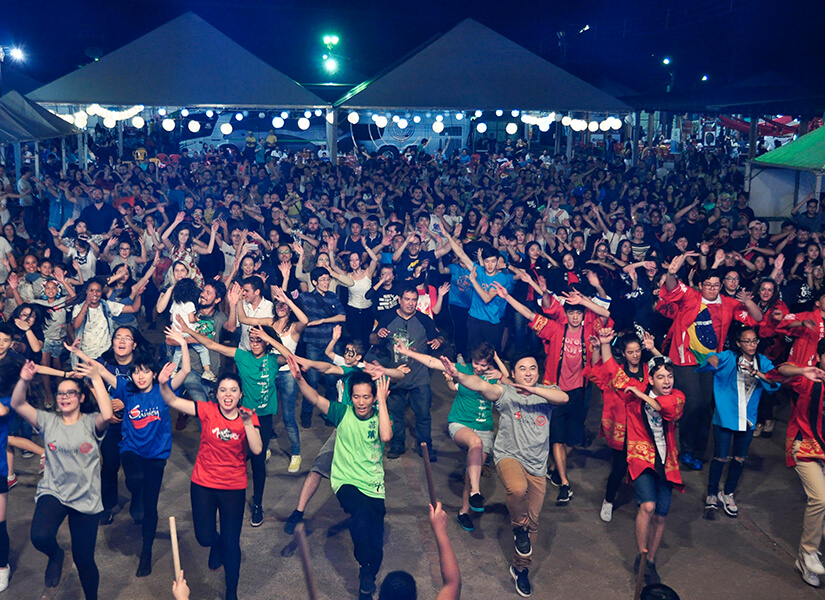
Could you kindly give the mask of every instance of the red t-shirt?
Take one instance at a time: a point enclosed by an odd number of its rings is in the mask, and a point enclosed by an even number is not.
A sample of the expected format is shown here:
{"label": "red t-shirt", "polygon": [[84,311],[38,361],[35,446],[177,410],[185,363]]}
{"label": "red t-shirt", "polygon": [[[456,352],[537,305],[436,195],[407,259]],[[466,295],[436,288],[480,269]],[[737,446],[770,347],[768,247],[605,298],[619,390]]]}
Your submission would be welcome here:
{"label": "red t-shirt", "polygon": [[569,331],[564,340],[562,355],[562,362],[558,382],[560,388],[564,391],[570,391],[583,386],[583,379],[582,338],[581,334],[570,335]]}
{"label": "red t-shirt", "polygon": [[[191,479],[194,483],[208,488],[234,490],[247,488],[246,458],[248,450],[248,445],[243,421],[239,415],[232,421],[223,416],[217,404],[209,402],[196,402],[196,412],[201,424],[201,435],[199,448]],[[253,412],[252,421],[256,427],[260,427],[258,417]]]}

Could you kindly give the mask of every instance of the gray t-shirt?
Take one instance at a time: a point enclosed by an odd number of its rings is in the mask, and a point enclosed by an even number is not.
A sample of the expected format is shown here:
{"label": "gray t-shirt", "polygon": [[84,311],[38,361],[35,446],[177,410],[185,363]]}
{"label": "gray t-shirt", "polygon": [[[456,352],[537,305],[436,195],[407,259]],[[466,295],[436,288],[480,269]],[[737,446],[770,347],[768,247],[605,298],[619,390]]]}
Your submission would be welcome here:
{"label": "gray t-shirt", "polygon": [[44,442],[46,457],[46,468],[36,491],[35,501],[46,494],[58,499],[63,505],[85,514],[94,514],[103,511],[100,476],[101,464],[99,445],[105,434],[99,435],[95,428],[96,414],[82,414],[75,425],[66,425],[58,414],[37,410],[37,429]]}
{"label": "gray t-shirt", "polygon": [[[503,458],[513,458],[520,462],[527,472],[536,477],[546,476],[549,451],[550,419],[553,406],[545,399],[535,394],[527,395],[520,394],[517,389],[509,385],[503,385],[503,394],[494,404],[500,414],[499,427],[494,446],[494,459],[497,465]],[[541,386],[543,388],[556,388],[556,386]]]}

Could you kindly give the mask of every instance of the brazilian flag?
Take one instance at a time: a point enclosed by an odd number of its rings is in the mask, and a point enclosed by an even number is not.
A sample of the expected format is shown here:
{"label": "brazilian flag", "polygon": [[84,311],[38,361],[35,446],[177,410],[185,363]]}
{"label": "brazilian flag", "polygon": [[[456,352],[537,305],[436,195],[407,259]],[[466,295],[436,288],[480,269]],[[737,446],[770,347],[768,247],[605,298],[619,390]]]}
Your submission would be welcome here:
{"label": "brazilian flag", "polygon": [[689,346],[695,357],[699,366],[704,364],[709,353],[716,352],[718,345],[718,336],[714,329],[710,312],[707,305],[703,304],[694,322],[688,329],[688,333],[690,342]]}

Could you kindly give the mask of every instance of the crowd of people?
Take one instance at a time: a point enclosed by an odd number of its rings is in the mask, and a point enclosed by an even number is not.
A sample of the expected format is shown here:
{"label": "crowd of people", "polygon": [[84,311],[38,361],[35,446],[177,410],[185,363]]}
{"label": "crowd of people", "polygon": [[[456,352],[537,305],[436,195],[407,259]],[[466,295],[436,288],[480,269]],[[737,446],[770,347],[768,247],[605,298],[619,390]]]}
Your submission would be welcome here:
{"label": "crowd of people", "polygon": [[[270,438],[281,419],[290,444],[289,474],[303,470],[301,432],[326,423],[335,427],[309,470],[285,529],[292,534],[325,478],[349,516],[361,598],[414,598],[416,585],[407,574],[391,572],[380,586],[385,514],[384,463],[427,444],[430,462],[439,460],[432,434],[433,377],[443,378],[454,396],[445,427],[466,458],[463,493],[455,519],[462,530],[473,531],[486,507],[479,480],[484,469],[495,468],[504,491],[514,545],[509,574],[520,597],[532,595],[529,571],[548,483],[557,488],[555,505],[563,508],[576,500],[566,468],[570,455],[593,441],[584,424],[590,410],[602,410],[599,434],[612,451],[612,464],[598,518],[610,523],[617,493],[625,478],[636,488],[636,566],[649,586],[662,585],[656,562],[674,489],[684,491],[680,470],[708,470],[708,494],[697,505],[707,519],[739,515],[735,498],[753,437],[774,435],[776,398],[792,397],[786,452],[809,497],[796,566],[805,582],[818,587],[825,570],[818,556],[825,517],[825,444],[822,432],[825,371],[825,212],[820,198],[807,198],[774,231],[750,209],[741,171],[729,154],[690,146],[669,169],[651,148],[634,163],[621,148],[556,157],[519,140],[494,153],[436,158],[420,146],[396,159],[353,151],[333,163],[307,150],[231,157],[211,152],[148,156],[133,162],[101,161],[88,170],[45,161],[41,180],[25,165],[15,173],[0,165],[0,282],[0,443],[6,446],[0,484],[0,566],[8,565],[9,539],[4,525],[17,455],[42,457],[30,541],[47,559],[45,585],[58,586],[65,558],[55,534],[68,516],[74,561],[87,599],[96,598],[99,577],[93,554],[97,528],[114,522],[121,466],[130,496],[129,514],[143,532],[136,577],[149,577],[165,466],[178,430],[192,417],[200,423],[200,445],[192,471],[190,495],[195,534],[213,569],[224,568],[227,599],[236,598],[242,560],[240,539],[248,503],[250,526],[262,525]],[[440,599],[459,598],[460,577],[440,504],[430,514],[441,555],[444,586]],[[414,415],[414,445],[407,441],[406,408]],[[141,331],[154,330],[163,343],[151,345]],[[0,589],[8,585],[10,568],[0,568]],[[247,459],[253,491],[248,501]],[[188,590],[181,577],[174,594]]]}

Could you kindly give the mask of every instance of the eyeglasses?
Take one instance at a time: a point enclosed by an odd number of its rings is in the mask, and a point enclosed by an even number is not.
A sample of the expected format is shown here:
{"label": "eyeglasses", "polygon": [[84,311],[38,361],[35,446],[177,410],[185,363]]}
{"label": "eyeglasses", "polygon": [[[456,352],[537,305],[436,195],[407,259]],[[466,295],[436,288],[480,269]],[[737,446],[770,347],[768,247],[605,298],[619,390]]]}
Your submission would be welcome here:
{"label": "eyeglasses", "polygon": [[712,284],[704,283],[701,285],[705,288],[710,289],[719,289],[721,286],[721,284]]}
{"label": "eyeglasses", "polygon": [[757,339],[741,339],[737,340],[742,344],[751,345],[757,345],[759,340]]}
{"label": "eyeglasses", "polygon": [[738,281],[740,278],[737,276],[729,276],[724,278],[725,281]]}
{"label": "eyeglasses", "polygon": [[55,396],[59,398],[64,397],[75,397],[79,396],[80,392],[76,390],[71,390],[67,391],[58,391]]}
{"label": "eyeglasses", "polygon": [[113,339],[116,341],[123,341],[132,342],[134,341],[133,337],[129,336],[115,336]]}
{"label": "eyeglasses", "polygon": [[278,251],[279,256],[280,255],[286,255],[291,254],[291,251],[289,250],[282,250]]}

